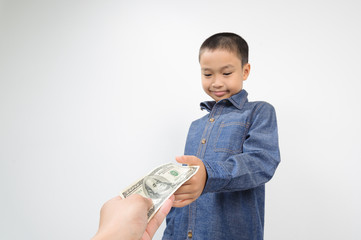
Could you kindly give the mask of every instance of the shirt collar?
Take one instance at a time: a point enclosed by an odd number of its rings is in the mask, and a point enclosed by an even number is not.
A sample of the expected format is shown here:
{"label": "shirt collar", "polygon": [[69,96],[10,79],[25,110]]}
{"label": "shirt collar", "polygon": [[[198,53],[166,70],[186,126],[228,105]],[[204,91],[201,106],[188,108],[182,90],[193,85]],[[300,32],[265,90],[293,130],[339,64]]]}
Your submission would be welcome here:
{"label": "shirt collar", "polygon": [[[223,102],[228,102],[232,104],[234,106],[239,109],[242,109],[243,105],[248,101],[247,98],[248,94],[246,90],[242,89],[241,91],[236,94],[232,95],[230,98],[224,99],[218,102],[218,103]],[[211,111],[216,104],[216,102],[214,101],[205,101],[200,104],[201,110],[206,110],[209,112]]]}

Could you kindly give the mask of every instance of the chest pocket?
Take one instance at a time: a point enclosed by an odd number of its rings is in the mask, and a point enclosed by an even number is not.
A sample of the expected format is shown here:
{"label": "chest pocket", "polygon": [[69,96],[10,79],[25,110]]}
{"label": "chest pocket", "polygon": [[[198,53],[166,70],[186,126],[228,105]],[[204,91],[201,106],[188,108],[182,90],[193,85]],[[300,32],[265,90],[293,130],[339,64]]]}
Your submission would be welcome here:
{"label": "chest pocket", "polygon": [[221,123],[217,133],[214,145],[214,151],[219,152],[227,152],[233,154],[237,154],[242,152],[243,150],[243,143],[246,137],[246,134],[248,130],[249,125],[248,123],[238,122],[228,122],[224,123]]}

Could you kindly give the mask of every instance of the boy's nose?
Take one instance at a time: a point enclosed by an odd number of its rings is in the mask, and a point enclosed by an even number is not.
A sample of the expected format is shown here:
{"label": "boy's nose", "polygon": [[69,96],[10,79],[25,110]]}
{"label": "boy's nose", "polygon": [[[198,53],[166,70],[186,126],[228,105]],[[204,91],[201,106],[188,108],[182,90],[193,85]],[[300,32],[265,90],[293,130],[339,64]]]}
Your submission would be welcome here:
{"label": "boy's nose", "polygon": [[212,83],[212,87],[217,88],[224,86],[223,85],[222,81],[220,81],[220,80],[217,76]]}

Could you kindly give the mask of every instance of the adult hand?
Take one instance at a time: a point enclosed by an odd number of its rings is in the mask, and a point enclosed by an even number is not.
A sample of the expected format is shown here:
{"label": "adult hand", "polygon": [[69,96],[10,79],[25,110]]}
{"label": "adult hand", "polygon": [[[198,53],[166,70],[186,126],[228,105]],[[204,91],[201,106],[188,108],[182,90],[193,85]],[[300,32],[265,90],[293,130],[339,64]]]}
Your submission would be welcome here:
{"label": "adult hand", "polygon": [[149,222],[147,226],[146,230],[143,235],[142,240],[151,240],[155,233],[162,223],[169,212],[171,208],[175,197],[173,195],[168,199],[166,201],[159,210],[153,217]]}
{"label": "adult hand", "polygon": [[202,160],[194,156],[179,156],[181,157],[176,157],[176,161],[180,163],[185,164],[192,166],[196,165],[200,167],[197,173],[190,179],[181,186],[175,193],[175,200],[172,207],[183,207],[193,202],[200,196],[203,191],[207,178],[207,172]]}
{"label": "adult hand", "polygon": [[137,239],[149,240],[152,238],[170,210],[174,200],[174,196],[167,200],[160,209],[153,217],[148,224],[147,213],[153,204],[151,199],[145,198],[140,195],[136,194],[123,199],[119,196],[113,198],[106,202],[103,206],[100,213],[100,220],[98,232],[96,234],[93,238],[93,240],[103,239],[102,240],[130,240]]}
{"label": "adult hand", "polygon": [[145,198],[138,194],[134,194],[125,199],[123,199],[119,196],[113,198],[106,202],[101,209],[100,214],[100,219],[99,228],[97,233],[92,240],[103,239],[111,240],[120,239],[133,239],[140,240],[146,228],[147,224],[147,215],[148,209],[150,209],[153,203],[150,199]]}

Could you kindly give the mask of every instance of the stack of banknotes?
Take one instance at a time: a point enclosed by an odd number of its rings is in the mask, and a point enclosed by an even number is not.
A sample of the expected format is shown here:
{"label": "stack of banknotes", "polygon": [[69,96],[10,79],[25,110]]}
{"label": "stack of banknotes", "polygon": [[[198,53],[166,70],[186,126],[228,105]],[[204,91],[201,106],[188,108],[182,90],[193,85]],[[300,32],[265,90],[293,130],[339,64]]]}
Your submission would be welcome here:
{"label": "stack of banknotes", "polygon": [[163,204],[172,194],[195,174],[198,170],[200,166],[182,166],[178,164],[173,163],[169,163],[160,166],[156,168],[148,174],[139,180],[132,184],[122,191],[121,191],[120,195],[123,199],[133,194],[139,194],[147,198],[151,198],[153,202],[153,206],[148,212],[148,221],[150,220]]}

